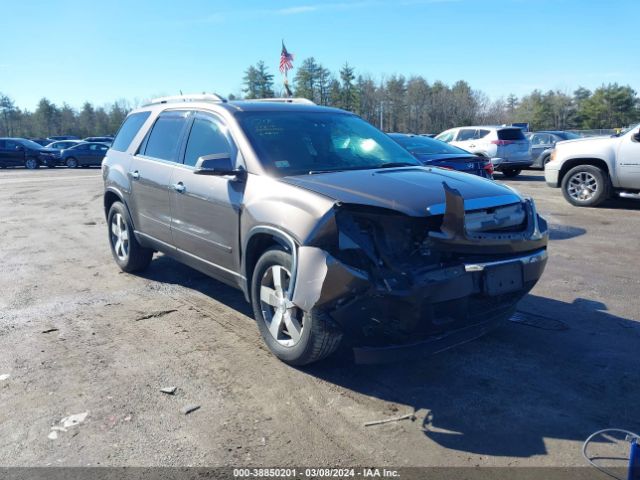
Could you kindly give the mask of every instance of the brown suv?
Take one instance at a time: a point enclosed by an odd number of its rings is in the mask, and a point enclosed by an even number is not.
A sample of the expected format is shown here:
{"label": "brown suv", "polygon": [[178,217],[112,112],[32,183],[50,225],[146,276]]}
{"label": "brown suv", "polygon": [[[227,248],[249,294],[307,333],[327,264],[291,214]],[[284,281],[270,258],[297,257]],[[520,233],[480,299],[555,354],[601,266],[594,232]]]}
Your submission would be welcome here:
{"label": "brown suv", "polygon": [[213,95],[161,98],[131,113],[121,127],[103,163],[105,213],[113,257],[122,270],[132,272],[146,268],[157,250],[241,290],[251,304],[262,336],[273,353],[285,362],[300,366],[330,355],[342,341],[354,349],[356,361],[400,360],[413,351],[437,351],[481,335],[511,315],[517,303],[538,281],[546,263],[547,227],[530,199],[524,199],[511,189],[482,178],[442,169],[424,167],[390,138],[354,114],[294,99],[230,102]]}

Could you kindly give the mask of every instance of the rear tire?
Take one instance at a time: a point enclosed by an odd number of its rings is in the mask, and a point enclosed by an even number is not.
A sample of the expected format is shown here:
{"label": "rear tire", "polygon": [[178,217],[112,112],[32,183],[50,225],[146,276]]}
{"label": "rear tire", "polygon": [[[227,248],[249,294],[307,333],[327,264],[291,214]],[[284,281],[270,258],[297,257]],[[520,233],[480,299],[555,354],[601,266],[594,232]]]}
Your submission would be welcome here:
{"label": "rear tire", "polygon": [[68,168],[72,168],[73,169],[78,167],[79,165],[78,161],[74,157],[70,157],[66,159],[65,164]]}
{"label": "rear tire", "polygon": [[39,164],[37,160],[33,158],[27,158],[25,161],[25,165],[24,165],[26,169],[34,170],[39,168],[40,165]]}
{"label": "rear tire", "polygon": [[289,282],[291,278],[292,256],[280,248],[275,247],[266,251],[259,259],[254,269],[251,282],[251,294],[253,311],[261,334],[270,351],[283,362],[296,366],[306,365],[320,360],[332,354],[339,346],[343,334],[331,322],[326,315],[317,311],[303,312],[289,301],[293,293],[289,288]]}
{"label": "rear tire", "polygon": [[502,171],[502,173],[503,175],[508,178],[514,178],[518,176],[520,174],[522,170],[520,169],[506,169]]}
{"label": "rear tire", "polygon": [[107,221],[109,242],[114,259],[118,265],[123,271],[131,273],[143,270],[149,266],[153,256],[153,250],[141,246],[136,239],[132,225],[127,211],[123,203],[117,201],[112,204],[109,210]]}
{"label": "rear tire", "polygon": [[561,188],[565,199],[574,206],[585,207],[594,207],[599,205],[610,197],[611,187],[610,180],[608,174],[596,166],[590,165],[580,165],[573,168],[566,173],[562,179]]}

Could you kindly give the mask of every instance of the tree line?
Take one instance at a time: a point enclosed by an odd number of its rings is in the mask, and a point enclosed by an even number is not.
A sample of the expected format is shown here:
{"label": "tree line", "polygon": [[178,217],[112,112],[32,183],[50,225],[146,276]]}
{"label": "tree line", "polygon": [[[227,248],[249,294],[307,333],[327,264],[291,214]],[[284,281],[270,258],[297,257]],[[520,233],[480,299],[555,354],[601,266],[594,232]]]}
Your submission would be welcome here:
{"label": "tree line", "polygon": [[66,104],[58,106],[45,98],[41,99],[33,112],[19,108],[11,98],[7,95],[0,93],[0,136],[31,138],[44,138],[55,135],[74,135],[80,137],[110,135],[115,133],[132,107],[128,102],[123,100],[117,101],[109,105],[96,107],[89,102],[85,102],[79,111]]}
{"label": "tree line", "polygon": [[[391,75],[377,80],[369,75],[356,74],[355,69],[347,63],[335,74],[318,62],[313,56],[302,61],[293,79],[294,96],[308,98],[321,105],[333,106],[354,112],[386,131],[424,133],[437,133],[452,127],[477,124],[507,124],[517,122],[528,122],[532,130],[553,129],[604,129],[624,127],[640,120],[640,98],[632,88],[614,83],[601,86],[592,91],[582,87],[571,93],[554,90],[545,91],[535,90],[521,98],[512,94],[492,101],[485,93],[472,88],[464,79],[449,86],[440,81],[429,82],[422,76]],[[281,94],[274,82],[274,75],[270,73],[264,62],[260,61],[245,71],[242,91],[245,98],[262,98]]]}
{"label": "tree line", "polygon": [[[571,93],[554,90],[544,91],[536,90],[519,98],[512,94],[492,101],[485,93],[472,88],[464,79],[448,85],[440,81],[429,82],[422,76],[391,75],[375,80],[371,75],[359,74],[346,62],[335,75],[314,58],[310,57],[302,61],[292,80],[294,96],[308,98],[320,105],[332,106],[354,112],[386,131],[422,133],[438,133],[452,127],[477,124],[507,124],[517,122],[528,122],[532,130],[553,129],[604,129],[624,127],[640,121],[640,98],[632,88],[614,83],[601,86],[592,91],[582,87]],[[0,93],[0,136],[31,137],[47,137],[53,135],[76,135],[80,137],[114,134],[133,105],[123,99],[106,106],[95,106],[86,101],[79,111],[66,104],[58,106],[43,97],[34,111],[19,108],[9,96]],[[282,89],[265,63],[260,61],[247,68],[242,79],[242,93],[228,98],[268,98],[282,95]]]}

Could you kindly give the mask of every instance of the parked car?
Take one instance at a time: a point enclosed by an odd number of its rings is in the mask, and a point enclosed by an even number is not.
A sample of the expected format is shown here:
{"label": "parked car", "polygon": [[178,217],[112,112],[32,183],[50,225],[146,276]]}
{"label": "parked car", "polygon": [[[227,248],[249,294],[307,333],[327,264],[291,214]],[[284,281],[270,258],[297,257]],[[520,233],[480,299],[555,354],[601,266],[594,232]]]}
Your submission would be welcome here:
{"label": "parked car", "polygon": [[83,142],[80,140],[62,140],[60,141],[55,141],[47,145],[46,144],[46,148],[54,149],[60,151],[64,149],[68,148]]}
{"label": "parked car", "polygon": [[48,137],[52,142],[54,141],[73,140],[80,140],[79,137],[71,135],[63,135],[61,136],[52,136]]}
{"label": "parked car", "polygon": [[529,142],[521,128],[506,126],[472,126],[454,128],[441,133],[435,138],[461,148],[475,154],[490,158],[499,158],[503,160],[493,166],[506,177],[515,177],[525,168],[531,167],[532,162]]}
{"label": "parked car", "polygon": [[416,158],[423,164],[429,166],[435,166],[469,173],[491,179],[493,178],[493,164],[489,158],[477,156],[459,148],[429,137],[410,134],[392,133],[388,135],[395,141],[405,148]]}
{"label": "parked car", "polygon": [[104,157],[109,147],[103,143],[95,142],[82,142],[61,151],[58,164],[65,165],[69,168],[73,168],[89,166],[100,166]]}
{"label": "parked car", "polygon": [[565,131],[539,131],[526,134],[531,143],[532,168],[540,168],[544,169],[545,166],[550,160],[551,153],[557,142],[581,138],[580,136],[574,133]]}
{"label": "parked car", "polygon": [[20,138],[0,138],[0,168],[22,166],[28,169],[37,169],[41,165],[49,165],[53,160],[54,156],[58,151],[46,148],[31,140]]}
{"label": "parked car", "polygon": [[597,206],[614,195],[633,198],[640,198],[640,123],[616,135],[609,137],[594,137],[558,142],[551,155],[551,159],[545,169],[545,180],[548,185],[555,188],[560,187],[566,200],[576,206]]}
{"label": "parked car", "polygon": [[113,141],[113,137],[109,136],[98,136],[94,137],[88,137],[83,140],[86,142],[98,142],[108,144],[110,145]]}
{"label": "parked car", "polygon": [[241,290],[252,306],[260,333],[271,351],[286,363],[301,365],[319,360],[334,352],[344,337],[359,362],[404,359],[407,351],[436,351],[475,338],[510,317],[519,301],[538,281],[546,264],[547,224],[538,216],[532,199],[525,199],[506,186],[458,172],[425,167],[389,137],[354,114],[300,100],[228,102],[217,96],[186,96],[157,99],[128,115],[103,163],[104,205],[111,251],[117,266],[129,273],[147,268],[156,250]]}

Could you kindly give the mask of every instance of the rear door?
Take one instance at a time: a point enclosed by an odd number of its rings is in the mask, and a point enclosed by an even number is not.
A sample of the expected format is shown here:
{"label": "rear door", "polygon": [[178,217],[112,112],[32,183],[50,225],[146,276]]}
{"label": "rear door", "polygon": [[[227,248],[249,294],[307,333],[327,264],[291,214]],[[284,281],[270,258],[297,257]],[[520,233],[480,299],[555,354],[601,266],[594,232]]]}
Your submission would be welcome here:
{"label": "rear door", "polygon": [[130,166],[131,189],[130,200],[132,206],[131,211],[136,230],[142,234],[170,246],[174,246],[170,228],[171,220],[170,192],[172,175],[177,163],[190,113],[186,111],[166,111],[158,116],[153,126],[142,143]]}
{"label": "rear door", "polygon": [[538,159],[543,152],[548,149],[553,147],[553,139],[551,134],[545,133],[535,133],[530,136],[531,150],[531,156],[533,160]]}
{"label": "rear door", "polygon": [[89,149],[91,154],[87,164],[92,165],[101,165],[103,159],[108,149],[107,145],[99,144],[92,144]]}
{"label": "rear door", "polygon": [[215,115],[207,113],[196,113],[192,122],[184,151],[183,163],[176,168],[173,175],[173,182],[178,188],[170,191],[172,214],[172,232],[175,246],[182,251],[205,262],[214,269],[214,274],[232,280],[239,270],[239,247],[238,222],[244,188],[244,183],[231,177],[194,174],[194,168],[199,157],[210,155],[227,155],[234,161],[238,161],[237,149],[223,120]]}

